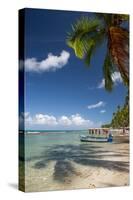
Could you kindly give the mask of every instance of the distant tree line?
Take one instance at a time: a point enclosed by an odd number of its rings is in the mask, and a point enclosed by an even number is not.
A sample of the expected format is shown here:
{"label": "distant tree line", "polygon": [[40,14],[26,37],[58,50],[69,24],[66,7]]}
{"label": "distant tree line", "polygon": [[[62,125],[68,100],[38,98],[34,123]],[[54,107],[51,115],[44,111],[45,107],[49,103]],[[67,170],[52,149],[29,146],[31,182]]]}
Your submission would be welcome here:
{"label": "distant tree line", "polygon": [[118,106],[117,107],[116,113],[115,111],[113,114],[111,123],[102,125],[102,128],[111,128],[109,127],[116,128],[120,128],[129,127],[129,91],[125,98],[125,102],[123,106],[122,107]]}

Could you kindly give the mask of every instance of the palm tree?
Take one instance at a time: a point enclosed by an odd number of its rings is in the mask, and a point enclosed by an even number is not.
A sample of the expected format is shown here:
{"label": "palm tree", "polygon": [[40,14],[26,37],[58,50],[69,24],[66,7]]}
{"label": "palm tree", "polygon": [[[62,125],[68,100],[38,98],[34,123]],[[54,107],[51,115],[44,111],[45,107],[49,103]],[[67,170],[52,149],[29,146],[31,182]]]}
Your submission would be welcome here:
{"label": "palm tree", "polygon": [[89,67],[91,58],[95,51],[97,47],[104,42],[105,42],[107,46],[107,50],[103,66],[103,70],[105,81],[105,88],[109,91],[111,91],[113,87],[113,80],[112,75],[114,71],[119,71],[123,80],[124,84],[128,86],[129,84],[129,31],[121,25],[128,23],[128,15],[116,14],[96,14],[95,17],[91,18],[84,16],[86,17],[81,17],[76,23],[72,25],[72,31],[68,33],[67,37],[67,41],[66,41],[69,47],[73,48],[75,52],[75,55],[81,59],[84,59],[85,62]]}
{"label": "palm tree", "polygon": [[120,110],[120,105],[118,105],[117,108],[117,112],[121,111]]}
{"label": "palm tree", "polygon": [[125,98],[125,102],[124,105],[129,107],[129,90],[128,88],[127,94]]}

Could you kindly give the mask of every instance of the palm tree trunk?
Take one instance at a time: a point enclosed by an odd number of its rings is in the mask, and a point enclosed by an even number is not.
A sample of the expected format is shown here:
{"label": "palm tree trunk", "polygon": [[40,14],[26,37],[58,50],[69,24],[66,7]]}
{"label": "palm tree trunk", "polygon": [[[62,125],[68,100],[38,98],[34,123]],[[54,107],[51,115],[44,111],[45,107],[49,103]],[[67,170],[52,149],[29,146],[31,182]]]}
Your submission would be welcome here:
{"label": "palm tree trunk", "polygon": [[111,54],[113,61],[116,65],[118,69],[118,70],[121,74],[122,77],[125,83],[126,81],[127,85],[129,81],[129,40],[128,31],[120,27],[111,26],[108,31],[109,35],[109,42],[108,40],[110,54]]}

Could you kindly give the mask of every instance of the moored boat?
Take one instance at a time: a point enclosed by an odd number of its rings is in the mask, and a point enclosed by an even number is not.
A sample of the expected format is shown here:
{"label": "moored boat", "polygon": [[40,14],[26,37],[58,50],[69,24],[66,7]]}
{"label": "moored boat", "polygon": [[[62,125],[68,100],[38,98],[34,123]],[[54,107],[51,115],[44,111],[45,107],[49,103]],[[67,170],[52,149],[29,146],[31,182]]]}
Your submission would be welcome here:
{"label": "moored boat", "polygon": [[113,141],[113,137],[111,133],[108,134],[110,135],[103,137],[105,136],[96,136],[90,135],[86,136],[84,135],[80,135],[80,141],[85,142],[112,142]]}

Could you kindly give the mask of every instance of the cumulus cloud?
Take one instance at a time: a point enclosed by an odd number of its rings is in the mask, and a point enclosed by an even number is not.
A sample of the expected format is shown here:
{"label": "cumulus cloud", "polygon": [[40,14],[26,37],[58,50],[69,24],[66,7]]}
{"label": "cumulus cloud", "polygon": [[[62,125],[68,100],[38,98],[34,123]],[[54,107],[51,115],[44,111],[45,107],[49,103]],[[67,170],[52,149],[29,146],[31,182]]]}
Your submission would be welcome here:
{"label": "cumulus cloud", "polygon": [[55,117],[51,115],[38,114],[37,113],[33,119],[33,123],[41,125],[57,125],[57,121]]}
{"label": "cumulus cloud", "polygon": [[[122,82],[122,78],[119,72],[114,72],[112,75],[112,79],[115,85],[116,85]],[[98,84],[97,88],[100,89],[105,87],[105,79],[101,79],[103,80]]]}
{"label": "cumulus cloud", "polygon": [[87,108],[90,109],[95,109],[96,108],[105,106],[105,103],[102,101],[97,102],[99,103],[88,105]]}
{"label": "cumulus cloud", "polygon": [[90,120],[85,119],[79,114],[74,114],[76,115],[72,115],[71,118],[72,123],[77,126],[86,125],[88,125],[92,123]]}
{"label": "cumulus cloud", "polygon": [[54,55],[51,53],[49,53],[46,59],[39,61],[37,61],[37,59],[33,57],[34,58],[27,58],[24,63],[25,70],[31,72],[29,71],[38,72],[42,72],[55,71],[62,68],[63,67],[67,64],[70,56],[70,53],[64,50],[59,54],[61,55],[58,55],[60,56]]}
{"label": "cumulus cloud", "polygon": [[43,114],[39,113],[41,114],[36,114],[33,116],[30,115],[30,113],[27,113],[23,114],[22,112],[21,116],[27,125],[42,125],[46,126],[45,125],[50,127],[51,126],[55,126],[55,127],[59,126],[72,127],[84,127],[84,126],[86,127],[93,126],[93,122],[91,120],[83,118],[80,114],[75,114],[70,116],[66,116],[64,115],[58,118],[52,115]]}
{"label": "cumulus cloud", "polygon": [[100,110],[100,113],[105,113],[107,111],[105,110]]}
{"label": "cumulus cloud", "polygon": [[70,117],[65,116],[61,116],[59,119],[59,121],[58,121],[60,125],[63,125],[68,126],[72,124],[72,121],[68,118]]}

